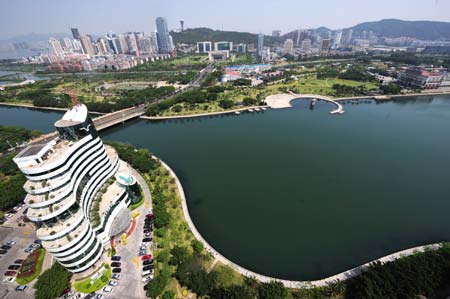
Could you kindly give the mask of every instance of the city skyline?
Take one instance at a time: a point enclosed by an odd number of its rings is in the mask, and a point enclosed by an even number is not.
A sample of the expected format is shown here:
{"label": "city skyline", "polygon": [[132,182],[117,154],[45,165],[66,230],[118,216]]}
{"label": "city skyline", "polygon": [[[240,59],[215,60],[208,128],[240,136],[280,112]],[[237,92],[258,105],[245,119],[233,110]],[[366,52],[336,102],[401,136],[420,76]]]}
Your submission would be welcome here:
{"label": "city skyline", "polygon": [[[338,3],[328,0],[321,0],[306,4],[288,0],[281,1],[259,5],[253,0],[242,3],[235,0],[228,1],[225,5],[221,2],[214,0],[208,2],[197,0],[186,2],[171,0],[163,2],[136,0],[126,3],[106,1],[89,2],[84,0],[73,3],[58,2],[53,0],[46,0],[37,2],[29,0],[2,3],[3,8],[0,14],[0,39],[6,39],[20,35],[32,33],[69,33],[71,27],[77,27],[83,32],[89,32],[93,34],[103,34],[110,31],[116,32],[139,31],[150,33],[156,29],[154,21],[157,17],[166,17],[170,31],[181,27],[180,20],[184,20],[185,28],[208,27],[214,29],[237,31],[244,31],[268,34],[273,30],[280,30],[284,33],[299,28],[312,28],[320,26],[325,26],[334,29],[347,28],[362,22],[391,18],[412,20],[450,21],[450,17],[445,12],[450,10],[450,2],[437,2],[432,0],[422,1],[416,0],[410,1],[400,0],[395,3],[385,0],[365,4],[362,8],[357,0],[345,0]],[[7,24],[15,24],[14,29]],[[341,15],[335,12],[342,11]],[[45,23],[41,20],[50,20]]]}

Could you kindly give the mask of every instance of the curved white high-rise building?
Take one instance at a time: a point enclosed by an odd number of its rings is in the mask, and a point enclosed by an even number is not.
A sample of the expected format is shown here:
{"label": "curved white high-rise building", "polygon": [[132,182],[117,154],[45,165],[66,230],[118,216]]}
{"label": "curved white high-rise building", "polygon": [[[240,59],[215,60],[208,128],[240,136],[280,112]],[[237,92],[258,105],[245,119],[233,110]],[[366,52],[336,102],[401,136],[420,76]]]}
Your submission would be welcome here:
{"label": "curved white high-rise building", "polygon": [[130,218],[127,208],[133,197],[130,189],[115,180],[114,176],[118,171],[126,173],[129,166],[120,160],[115,150],[111,147],[103,144],[84,105],[76,105],[54,124],[60,136],[46,144],[31,145],[19,153],[14,160],[27,179],[24,188],[28,194],[24,202],[28,206],[27,217],[38,225],[37,236],[42,242],[43,247],[62,265],[71,272],[83,272],[99,260],[103,252],[103,245],[108,243],[112,235],[122,231],[128,227]]}

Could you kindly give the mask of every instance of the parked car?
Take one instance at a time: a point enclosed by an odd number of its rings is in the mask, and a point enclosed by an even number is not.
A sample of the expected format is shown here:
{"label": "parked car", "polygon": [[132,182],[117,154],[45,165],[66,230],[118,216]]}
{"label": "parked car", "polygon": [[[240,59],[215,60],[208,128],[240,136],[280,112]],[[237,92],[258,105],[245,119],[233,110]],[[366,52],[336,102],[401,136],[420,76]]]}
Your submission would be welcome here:
{"label": "parked car", "polygon": [[14,264],[19,264],[20,265],[25,261],[22,259],[16,259],[14,262]]}
{"label": "parked car", "polygon": [[22,266],[18,265],[10,265],[8,268],[8,270],[17,270]]}
{"label": "parked car", "polygon": [[29,253],[33,252],[35,250],[32,248],[26,248],[24,251],[24,252]]}
{"label": "parked car", "polygon": [[94,296],[94,299],[102,299],[103,298],[103,294],[99,294],[101,293],[97,294]]}
{"label": "parked car", "polygon": [[11,249],[11,246],[7,245],[4,245],[0,246],[0,248],[4,250],[8,250]]}
{"label": "parked car", "polygon": [[142,270],[144,271],[148,271],[153,269],[153,265],[147,265],[149,266],[144,266]]}
{"label": "parked car", "polygon": [[139,254],[141,256],[145,256],[147,254],[147,250],[145,249],[140,249]]}
{"label": "parked car", "polygon": [[112,273],[112,278],[118,280],[122,279],[121,278],[121,274],[118,274],[114,273],[113,275]]}
{"label": "parked car", "polygon": [[7,252],[7,250],[0,249],[0,254],[6,254]]}
{"label": "parked car", "polygon": [[2,282],[5,283],[13,283],[15,281],[15,277],[9,276],[10,277],[5,277]]}
{"label": "parked car", "polygon": [[121,273],[121,268],[113,268],[112,271],[112,273]]}
{"label": "parked car", "polygon": [[121,260],[121,256],[113,256],[111,259],[111,260],[116,261],[120,261]]}
{"label": "parked car", "polygon": [[43,242],[41,240],[37,239],[36,240],[35,239],[33,243],[37,244],[41,244]]}
{"label": "parked car", "polygon": [[16,271],[6,271],[4,274],[4,276],[15,276],[16,275]]}
{"label": "parked car", "polygon": [[121,265],[121,263],[119,262],[112,262],[111,265],[113,267],[120,267]]}
{"label": "parked car", "polygon": [[152,232],[147,232],[149,233],[144,233],[145,237],[152,237]]}
{"label": "parked car", "polygon": [[8,243],[6,244],[11,246],[16,244],[16,242],[12,240],[11,240],[7,242]]}
{"label": "parked car", "polygon": [[145,215],[146,219],[152,219],[153,218],[153,214],[149,213],[151,214],[147,214],[146,217]]}
{"label": "parked car", "polygon": [[25,291],[26,290],[28,286],[24,285],[20,285],[16,287],[15,290],[18,291]]}
{"label": "parked car", "polygon": [[108,286],[107,286],[103,288],[103,291],[109,293],[111,293],[113,290],[114,289]]}
{"label": "parked car", "polygon": [[148,260],[152,258],[152,255],[148,254],[149,255],[145,255],[141,257],[142,262],[143,261]]}
{"label": "parked car", "polygon": [[150,229],[144,229],[143,233],[144,231],[144,234],[150,233],[153,231]]}
{"label": "parked car", "polygon": [[153,263],[153,259],[151,259],[143,261],[143,265],[149,265]]}
{"label": "parked car", "polygon": [[116,280],[110,280],[108,283],[108,285],[113,286],[117,286],[118,285],[118,281]]}

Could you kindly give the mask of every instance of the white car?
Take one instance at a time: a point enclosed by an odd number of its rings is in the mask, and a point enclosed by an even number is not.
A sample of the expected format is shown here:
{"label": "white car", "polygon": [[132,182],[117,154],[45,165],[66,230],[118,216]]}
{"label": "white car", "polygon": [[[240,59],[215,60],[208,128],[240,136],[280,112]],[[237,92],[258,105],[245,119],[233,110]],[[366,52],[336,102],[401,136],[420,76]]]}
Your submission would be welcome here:
{"label": "white car", "polygon": [[15,282],[15,279],[17,278],[13,277],[7,277],[3,279],[3,283],[11,283]]}
{"label": "white car", "polygon": [[11,240],[7,242],[8,243],[6,244],[11,246],[16,244],[16,242],[12,240]]}
{"label": "white car", "polygon": [[114,288],[110,287],[107,286],[103,288],[103,291],[107,293],[110,293],[114,290],[112,289]]}
{"label": "white car", "polygon": [[121,278],[121,274],[113,273],[112,276],[113,279],[120,280]]}
{"label": "white car", "polygon": [[118,281],[114,280],[110,280],[108,283],[108,285],[113,286],[117,286],[118,285]]}

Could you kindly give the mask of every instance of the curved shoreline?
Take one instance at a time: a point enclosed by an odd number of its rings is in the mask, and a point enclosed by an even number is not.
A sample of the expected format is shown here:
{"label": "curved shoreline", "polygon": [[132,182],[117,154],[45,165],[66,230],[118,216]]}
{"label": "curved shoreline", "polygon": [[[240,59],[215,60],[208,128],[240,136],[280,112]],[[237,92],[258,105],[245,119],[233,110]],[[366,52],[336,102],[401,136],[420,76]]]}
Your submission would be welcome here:
{"label": "curved shoreline", "polygon": [[300,281],[281,279],[259,274],[243,267],[233,262],[222,255],[207,242],[196,228],[190,216],[185,195],[184,190],[176,174],[169,165],[157,157],[161,164],[170,174],[174,178],[181,198],[183,213],[191,231],[197,240],[199,240],[204,245],[205,249],[211,253],[215,258],[225,265],[230,267],[244,276],[254,278],[262,282],[269,282],[274,281],[282,283],[285,287],[292,288],[302,288],[323,287],[338,281],[343,281],[359,275],[367,270],[373,262],[379,262],[383,264],[404,257],[429,250],[436,250],[442,247],[442,243],[435,243],[433,244],[420,246],[396,252],[391,254],[371,261],[362,265],[326,278],[320,280],[310,281]]}

